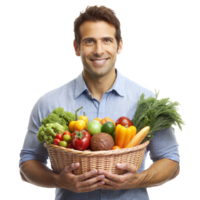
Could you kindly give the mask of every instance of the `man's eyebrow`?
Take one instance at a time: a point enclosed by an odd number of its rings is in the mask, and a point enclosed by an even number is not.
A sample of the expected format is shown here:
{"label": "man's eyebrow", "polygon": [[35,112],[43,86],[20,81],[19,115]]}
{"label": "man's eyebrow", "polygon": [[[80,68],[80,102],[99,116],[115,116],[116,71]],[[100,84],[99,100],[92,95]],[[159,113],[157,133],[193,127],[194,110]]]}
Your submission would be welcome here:
{"label": "man's eyebrow", "polygon": [[[83,42],[89,40],[97,40],[95,38],[89,37],[87,38],[85,38],[81,41]],[[111,37],[103,37],[100,39],[109,39],[113,41],[115,39]]]}

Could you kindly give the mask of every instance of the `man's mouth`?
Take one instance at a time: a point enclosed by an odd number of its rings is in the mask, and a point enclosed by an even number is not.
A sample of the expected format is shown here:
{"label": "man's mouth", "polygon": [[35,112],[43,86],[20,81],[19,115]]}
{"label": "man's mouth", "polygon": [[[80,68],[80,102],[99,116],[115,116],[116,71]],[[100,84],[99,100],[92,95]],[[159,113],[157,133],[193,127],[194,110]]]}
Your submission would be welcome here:
{"label": "man's mouth", "polygon": [[106,58],[102,59],[90,59],[93,63],[98,65],[102,65],[110,58]]}

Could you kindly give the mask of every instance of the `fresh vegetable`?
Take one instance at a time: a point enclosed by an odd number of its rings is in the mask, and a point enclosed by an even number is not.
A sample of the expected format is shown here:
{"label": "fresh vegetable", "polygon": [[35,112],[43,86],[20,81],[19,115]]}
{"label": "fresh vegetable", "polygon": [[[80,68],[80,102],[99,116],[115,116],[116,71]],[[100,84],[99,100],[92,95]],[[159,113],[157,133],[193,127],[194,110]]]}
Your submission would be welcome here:
{"label": "fresh vegetable", "polygon": [[85,123],[86,125],[89,121],[88,117],[86,116],[85,111],[84,113],[83,111],[84,115],[78,117],[79,119],[85,121]]}
{"label": "fresh vegetable", "polygon": [[[56,122],[64,126],[68,126],[70,122],[74,120],[75,119],[75,115],[73,113],[64,111],[64,108],[60,107],[59,107],[55,109],[54,110],[52,113],[50,113],[48,117],[42,119],[41,123],[43,124],[41,125],[46,125],[48,123],[54,123]],[[66,130],[68,129],[67,127]]]}
{"label": "fresh vegetable", "polygon": [[60,123],[54,122],[56,123],[49,123],[40,127],[38,132],[37,134],[37,138],[41,143],[46,142],[48,144],[54,143],[53,142],[54,138],[55,138],[57,133],[63,134],[62,133],[67,130],[65,130],[66,127],[59,124]]}
{"label": "fresh vegetable", "polygon": [[124,147],[125,148],[129,148],[134,147],[138,145],[142,142],[149,132],[150,128],[151,127],[147,126],[143,128],[133,137],[132,138]]}
{"label": "fresh vegetable", "polygon": [[60,141],[59,144],[59,146],[66,147],[67,147],[67,144],[69,144],[65,141]]}
{"label": "fresh vegetable", "polygon": [[84,129],[86,124],[85,123],[83,120],[79,120],[75,121],[71,121],[69,125],[69,128],[71,132],[74,132],[75,130],[79,131],[77,130],[83,130]]}
{"label": "fresh vegetable", "polygon": [[137,131],[135,126],[126,127],[119,124],[116,126],[115,135],[115,145],[120,147],[123,148],[124,148],[129,141],[134,137]]}
{"label": "fresh vegetable", "polygon": [[63,140],[63,135],[61,134],[56,134],[56,137],[54,137],[60,140]]}
{"label": "fresh vegetable", "polygon": [[[71,132],[74,132],[75,130],[79,131],[77,130],[83,130],[85,128],[86,124],[87,123],[83,120],[79,119],[78,112],[79,110],[83,108],[83,107],[80,108],[75,111],[75,118],[73,122],[72,120],[69,124],[69,128]],[[87,120],[86,118],[85,120]]]}
{"label": "fresh vegetable", "polygon": [[89,122],[88,121],[87,128],[88,132],[92,135],[96,134],[101,132],[102,125],[99,121],[93,120]]}
{"label": "fresh vegetable", "polygon": [[65,135],[69,135],[71,138],[72,134],[68,131],[65,131],[65,133],[64,131],[62,135],[64,136]]}
{"label": "fresh vegetable", "polygon": [[122,149],[120,148],[122,147],[117,146],[113,146],[112,150]]}
{"label": "fresh vegetable", "polygon": [[56,138],[53,140],[53,144],[58,145],[59,145],[60,141],[60,140]]}
{"label": "fresh vegetable", "polygon": [[97,118],[92,119],[100,122],[101,122],[102,119],[97,117]]}
{"label": "fresh vegetable", "polygon": [[[55,138],[57,133],[61,134],[65,131],[67,131],[69,130],[68,126],[70,122],[71,121],[75,119],[75,115],[73,113],[64,111],[64,108],[60,107],[57,107],[57,108],[53,110],[54,111],[47,116],[47,117],[42,119],[41,122],[42,126],[40,126],[40,127],[37,134],[37,138],[41,143],[46,142],[47,144],[51,144]],[[58,138],[59,136],[59,135],[57,136]]]}
{"label": "fresh vegetable", "polygon": [[63,140],[67,142],[68,143],[72,142],[71,141],[71,139],[70,135],[66,134],[63,136]]}
{"label": "fresh vegetable", "polygon": [[168,97],[160,100],[158,100],[158,94],[160,94],[156,92],[155,97],[148,97],[146,100],[144,97],[144,93],[141,95],[139,100],[137,104],[137,106],[134,117],[132,121],[134,126],[136,126],[137,130],[140,131],[143,127],[148,126],[151,128],[148,134],[142,142],[142,143],[148,140],[151,140],[156,132],[162,129],[169,128],[173,128],[172,125],[178,125],[181,131],[182,129],[181,125],[185,125],[180,115],[177,111],[177,106],[180,104],[177,102],[171,102]]}
{"label": "fresh vegetable", "polygon": [[75,131],[72,135],[72,144],[74,148],[81,151],[85,150],[89,147],[91,138],[91,136],[87,131],[83,130],[81,131]]}
{"label": "fresh vegetable", "polygon": [[131,120],[128,118],[123,116],[119,118],[118,119],[116,122],[116,127],[119,123],[120,124],[123,126],[128,126],[128,127],[133,125]]}
{"label": "fresh vegetable", "polygon": [[115,123],[110,117],[106,117],[102,119],[101,122],[102,125],[108,121],[114,122],[113,123],[115,126]]}
{"label": "fresh vegetable", "polygon": [[102,127],[101,131],[106,133],[111,134],[115,131],[115,124],[114,126],[113,122],[108,121],[102,125]]}

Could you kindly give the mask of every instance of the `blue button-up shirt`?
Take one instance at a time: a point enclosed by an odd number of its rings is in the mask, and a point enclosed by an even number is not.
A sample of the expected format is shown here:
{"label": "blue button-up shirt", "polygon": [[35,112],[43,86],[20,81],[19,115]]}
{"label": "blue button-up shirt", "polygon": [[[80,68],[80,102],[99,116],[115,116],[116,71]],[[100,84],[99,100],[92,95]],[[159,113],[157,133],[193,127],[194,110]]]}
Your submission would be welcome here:
{"label": "blue button-up shirt", "polygon": [[[92,96],[86,86],[82,73],[75,79],[61,87],[46,94],[39,99],[35,105],[32,111],[29,122],[27,134],[24,143],[20,156],[20,165],[27,160],[37,160],[47,164],[48,155],[47,151],[42,144],[38,142],[36,135],[41,124],[41,120],[49,115],[56,107],[62,107],[67,111],[73,112],[77,109],[83,106],[83,108],[79,113],[80,116],[84,110],[90,121],[91,120],[97,117],[101,118],[108,117],[112,118],[115,122],[120,116],[125,116],[132,120],[133,119],[137,104],[141,94],[144,93],[146,98],[149,96],[154,96],[154,94],[150,91],[125,77],[116,70],[117,76],[113,85],[109,91],[105,92],[100,102],[94,98]],[[65,200],[69,199],[78,200],[84,199],[91,200],[113,200],[111,199],[120,200],[148,200],[149,198],[145,188],[124,190],[103,190],[99,189],[91,192],[78,194],[65,189],[57,188],[55,200]],[[156,133],[154,137],[148,146],[145,153],[144,158],[138,173],[142,172],[145,168],[145,161],[148,151],[150,154],[150,158],[154,161],[164,158],[167,158],[179,162],[178,145],[172,129],[166,129]]]}

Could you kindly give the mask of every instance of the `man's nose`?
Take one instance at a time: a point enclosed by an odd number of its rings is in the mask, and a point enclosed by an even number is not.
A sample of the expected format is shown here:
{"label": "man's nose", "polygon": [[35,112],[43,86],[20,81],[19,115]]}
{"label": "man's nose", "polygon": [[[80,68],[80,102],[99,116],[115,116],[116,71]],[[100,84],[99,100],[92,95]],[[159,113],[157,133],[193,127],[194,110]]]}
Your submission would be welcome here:
{"label": "man's nose", "polygon": [[103,45],[101,41],[97,41],[95,46],[94,53],[96,56],[101,56],[104,52]]}

